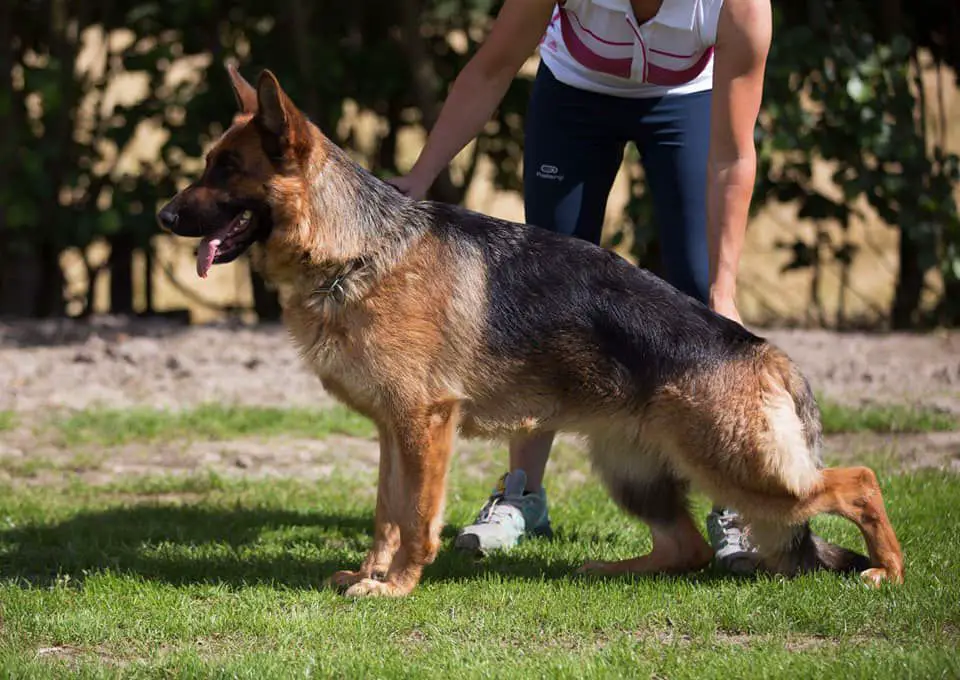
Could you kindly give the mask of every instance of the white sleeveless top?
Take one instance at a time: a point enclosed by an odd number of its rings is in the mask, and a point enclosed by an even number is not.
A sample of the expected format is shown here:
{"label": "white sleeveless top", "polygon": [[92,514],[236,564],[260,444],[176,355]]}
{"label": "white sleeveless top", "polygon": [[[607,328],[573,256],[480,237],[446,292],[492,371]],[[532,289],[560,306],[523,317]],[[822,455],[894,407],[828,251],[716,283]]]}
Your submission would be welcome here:
{"label": "white sleeveless top", "polygon": [[540,57],[559,81],[576,88],[623,97],[656,97],[668,94],[681,94],[711,90],[713,75],[713,54],[719,15],[724,0],[664,0],[658,15],[639,26],[629,0],[558,0],[551,22],[540,43]]}

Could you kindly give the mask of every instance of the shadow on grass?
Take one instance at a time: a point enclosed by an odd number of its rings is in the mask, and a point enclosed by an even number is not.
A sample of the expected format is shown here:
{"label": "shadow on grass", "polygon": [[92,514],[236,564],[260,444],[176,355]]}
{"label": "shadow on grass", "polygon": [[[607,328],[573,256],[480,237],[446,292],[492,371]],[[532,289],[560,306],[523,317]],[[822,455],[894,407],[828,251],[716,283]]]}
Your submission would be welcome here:
{"label": "shadow on grass", "polygon": [[[238,587],[261,584],[308,589],[322,588],[324,579],[337,570],[357,568],[371,541],[372,516],[365,513],[300,512],[260,508],[212,508],[162,505],[114,508],[77,515],[60,523],[45,525],[32,524],[0,530],[0,579],[30,587],[46,587],[60,582],[81,585],[87,576],[108,572],[176,585],[221,584]],[[505,579],[550,580],[573,580],[580,562],[555,556],[531,555],[528,550],[497,553],[480,560],[454,550],[452,540],[460,528],[450,525],[443,530],[443,545],[436,561],[425,569],[423,583],[476,579],[492,572]],[[675,578],[696,583],[731,579],[725,575],[709,571]],[[597,537],[559,532],[554,542],[595,542]]]}

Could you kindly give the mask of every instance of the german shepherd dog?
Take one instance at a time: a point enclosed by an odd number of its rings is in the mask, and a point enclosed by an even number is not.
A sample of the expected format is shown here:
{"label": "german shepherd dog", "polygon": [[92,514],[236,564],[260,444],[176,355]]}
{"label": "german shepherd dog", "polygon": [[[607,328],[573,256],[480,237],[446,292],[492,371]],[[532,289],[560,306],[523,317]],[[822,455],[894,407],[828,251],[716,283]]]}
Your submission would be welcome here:
{"label": "german shepherd dog", "polygon": [[[281,295],[285,323],[304,360],[336,398],[376,422],[381,447],[373,545],[357,571],[339,571],[329,580],[351,596],[402,596],[412,592],[439,549],[448,463],[455,436],[501,438],[549,428],[585,436],[593,468],[619,506],[649,524],[654,543],[650,554],[613,563],[588,562],[580,570],[598,574],[685,572],[708,566],[713,554],[688,512],[686,499],[691,486],[742,514],[767,571],[789,575],[820,568],[841,571],[860,570],[866,583],[903,582],[903,557],[874,473],[867,467],[823,468],[819,409],[800,369],[778,348],[606,249],[539,228],[495,219],[454,206],[408,198],[355,163],[299,111],[270,71],[262,71],[255,88],[228,66],[240,112],[207,155],[203,174],[157,213],[161,227],[179,236],[201,238],[196,261],[199,275],[250,250],[253,263]],[[837,514],[857,524],[866,542],[869,559],[812,535],[808,520],[821,513]]]}

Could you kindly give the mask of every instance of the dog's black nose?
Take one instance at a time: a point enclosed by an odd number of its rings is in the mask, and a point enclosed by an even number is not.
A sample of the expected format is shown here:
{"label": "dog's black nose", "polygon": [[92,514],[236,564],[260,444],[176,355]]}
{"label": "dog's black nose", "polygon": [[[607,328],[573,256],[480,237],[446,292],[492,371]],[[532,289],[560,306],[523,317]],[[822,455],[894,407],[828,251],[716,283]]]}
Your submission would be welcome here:
{"label": "dog's black nose", "polygon": [[177,214],[166,208],[159,210],[157,217],[159,223],[164,229],[171,230],[176,226],[178,219]]}

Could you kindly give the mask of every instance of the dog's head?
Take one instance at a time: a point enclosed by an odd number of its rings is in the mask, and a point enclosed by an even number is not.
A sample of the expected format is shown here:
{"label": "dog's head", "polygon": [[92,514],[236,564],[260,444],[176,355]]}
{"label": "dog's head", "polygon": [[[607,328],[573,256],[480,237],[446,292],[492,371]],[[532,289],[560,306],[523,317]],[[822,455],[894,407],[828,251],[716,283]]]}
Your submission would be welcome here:
{"label": "dog's head", "polygon": [[274,228],[275,218],[271,196],[278,181],[298,176],[310,155],[312,142],[310,124],[281,88],[275,76],[268,69],[262,72],[254,89],[232,66],[227,66],[239,109],[231,126],[207,153],[205,169],[201,177],[176,195],[159,211],[157,217],[161,228],[178,236],[202,238],[197,255],[197,273],[205,278],[212,265],[230,262],[240,256],[255,243],[267,241]]}

